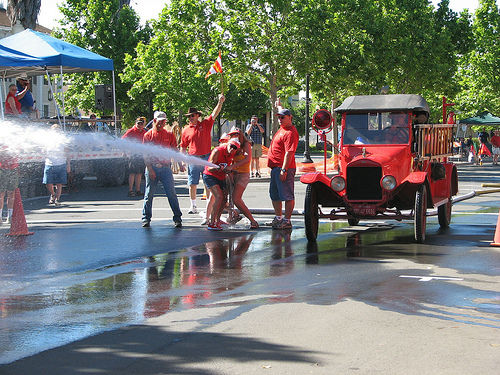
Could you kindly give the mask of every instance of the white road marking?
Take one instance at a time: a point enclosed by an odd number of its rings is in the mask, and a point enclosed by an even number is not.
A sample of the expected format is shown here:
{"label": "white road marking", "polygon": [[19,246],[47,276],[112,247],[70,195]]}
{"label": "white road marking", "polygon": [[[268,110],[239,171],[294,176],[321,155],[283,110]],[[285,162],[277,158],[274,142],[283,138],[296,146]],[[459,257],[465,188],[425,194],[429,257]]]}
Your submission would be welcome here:
{"label": "white road marking", "polygon": [[460,281],[464,280],[463,278],[443,277],[422,276],[416,276],[404,275],[400,275],[400,278],[412,278],[419,279],[419,281],[429,281],[436,280],[455,281]]}

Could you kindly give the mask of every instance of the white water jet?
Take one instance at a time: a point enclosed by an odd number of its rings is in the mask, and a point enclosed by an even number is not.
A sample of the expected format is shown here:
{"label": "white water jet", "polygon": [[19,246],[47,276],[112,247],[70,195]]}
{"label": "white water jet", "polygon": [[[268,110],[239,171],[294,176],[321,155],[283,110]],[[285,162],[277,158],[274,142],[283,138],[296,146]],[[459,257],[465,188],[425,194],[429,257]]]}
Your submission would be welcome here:
{"label": "white water jet", "polygon": [[56,145],[63,145],[68,148],[71,152],[90,152],[94,151],[105,152],[121,152],[125,155],[141,155],[145,157],[154,157],[160,159],[171,159],[178,162],[184,162],[187,164],[215,167],[217,165],[193,156],[183,154],[175,150],[151,144],[144,144],[126,139],[116,138],[104,133],[72,133],[51,130],[48,124],[33,125],[33,123],[27,122],[25,124],[15,123],[8,121],[0,121],[0,145],[8,146],[9,150],[22,158],[43,156],[44,149],[52,148]]}

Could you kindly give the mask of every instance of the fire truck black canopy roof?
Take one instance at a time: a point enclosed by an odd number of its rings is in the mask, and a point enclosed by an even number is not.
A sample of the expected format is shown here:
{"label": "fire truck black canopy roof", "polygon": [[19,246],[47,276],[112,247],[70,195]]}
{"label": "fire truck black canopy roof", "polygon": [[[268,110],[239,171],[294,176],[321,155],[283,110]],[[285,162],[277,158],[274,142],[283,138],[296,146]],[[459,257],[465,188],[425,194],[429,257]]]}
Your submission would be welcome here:
{"label": "fire truck black canopy roof", "polygon": [[376,112],[399,111],[420,111],[430,113],[429,107],[426,101],[422,96],[415,94],[389,94],[387,95],[373,95],[351,96],[345,99],[341,105],[335,109],[335,112]]}

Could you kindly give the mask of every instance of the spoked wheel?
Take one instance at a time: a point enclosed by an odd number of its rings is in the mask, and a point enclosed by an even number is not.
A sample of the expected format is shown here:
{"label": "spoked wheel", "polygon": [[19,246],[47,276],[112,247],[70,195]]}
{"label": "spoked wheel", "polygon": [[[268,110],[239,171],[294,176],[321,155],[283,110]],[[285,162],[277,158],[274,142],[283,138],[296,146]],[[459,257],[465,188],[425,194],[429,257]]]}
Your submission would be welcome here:
{"label": "spoked wheel", "polygon": [[425,243],[426,219],[427,193],[426,185],[421,185],[416,193],[414,213],[414,231],[415,239],[417,243]]}
{"label": "spoked wheel", "polygon": [[315,187],[313,184],[309,184],[306,190],[305,205],[304,209],[305,229],[307,240],[310,242],[316,242],[318,232],[319,220],[319,209],[317,199],[317,192]]}
{"label": "spoked wheel", "polygon": [[440,227],[444,229],[449,227],[451,220],[452,209],[451,192],[447,203],[438,207],[438,220]]}

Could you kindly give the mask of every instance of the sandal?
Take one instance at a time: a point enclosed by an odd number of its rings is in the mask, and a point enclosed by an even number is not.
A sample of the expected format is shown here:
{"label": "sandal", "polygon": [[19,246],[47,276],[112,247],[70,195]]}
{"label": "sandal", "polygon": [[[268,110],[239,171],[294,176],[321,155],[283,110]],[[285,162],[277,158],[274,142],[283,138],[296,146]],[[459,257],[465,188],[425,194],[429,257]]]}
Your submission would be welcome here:
{"label": "sandal", "polygon": [[259,227],[259,226],[258,222],[254,221],[252,221],[250,227],[250,229],[258,229]]}
{"label": "sandal", "polygon": [[135,197],[136,195],[134,191],[129,191],[128,194],[129,197]]}

